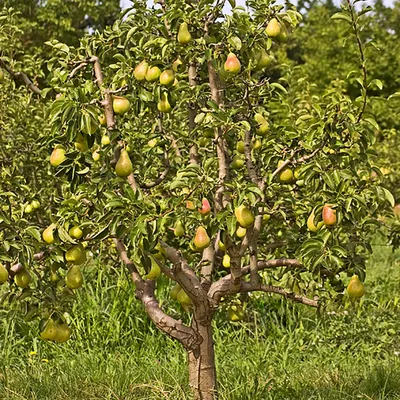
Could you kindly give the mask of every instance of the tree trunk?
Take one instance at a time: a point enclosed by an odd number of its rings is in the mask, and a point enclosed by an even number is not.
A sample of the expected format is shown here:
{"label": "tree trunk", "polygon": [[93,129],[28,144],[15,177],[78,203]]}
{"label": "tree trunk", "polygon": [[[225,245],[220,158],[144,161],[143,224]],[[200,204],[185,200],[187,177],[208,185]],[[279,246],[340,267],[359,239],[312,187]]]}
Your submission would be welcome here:
{"label": "tree trunk", "polygon": [[193,393],[195,400],[215,400],[218,398],[217,387],[215,362],[214,351],[214,344],[212,334],[211,322],[206,325],[201,325],[194,319],[192,326],[198,333],[201,336],[202,340],[198,354],[197,354],[192,351],[188,351],[189,383]]}

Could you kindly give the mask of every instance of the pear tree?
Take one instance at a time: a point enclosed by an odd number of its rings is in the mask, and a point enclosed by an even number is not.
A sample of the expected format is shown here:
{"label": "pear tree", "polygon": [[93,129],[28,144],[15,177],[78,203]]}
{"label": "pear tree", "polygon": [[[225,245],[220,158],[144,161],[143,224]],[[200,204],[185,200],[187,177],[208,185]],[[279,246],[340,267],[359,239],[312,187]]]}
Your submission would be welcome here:
{"label": "pear tree", "polygon": [[[239,296],[250,302],[255,292],[285,299],[316,308],[339,307],[349,297],[355,302],[364,295],[365,262],[371,249],[370,238],[379,226],[378,211],[393,204],[393,195],[376,179],[371,179],[376,123],[370,112],[367,93],[370,82],[361,31],[363,15],[350,2],[328,22],[344,24],[358,49],[360,96],[354,99],[336,87],[322,90],[306,81],[302,68],[279,64],[281,50],[302,19],[293,6],[272,5],[269,0],[247,0],[247,10],[231,1],[232,13],[223,12],[228,2],[204,0],[187,1],[161,0],[149,8],[146,1],[137,0],[111,27],[83,38],[75,48],[55,40],[47,42],[52,56],[47,60],[44,85],[29,79],[27,74],[14,71],[18,65],[10,57],[1,59],[0,66],[8,73],[7,82],[19,80],[40,109],[45,132],[39,134],[41,164],[52,184],[45,184],[36,201],[49,204],[40,215],[18,209],[16,198],[25,199],[26,191],[13,191],[11,183],[2,183],[2,195],[9,199],[2,205],[0,225],[5,233],[0,249],[0,282],[8,286],[4,300],[34,298],[29,305],[30,316],[41,316],[41,338],[63,343],[73,334],[61,314],[83,284],[89,253],[125,269],[136,295],[150,319],[167,335],[180,342],[187,353],[190,386],[196,399],[210,400],[218,397],[212,326],[213,316],[221,309],[233,323],[246,318],[243,307],[235,305]],[[36,180],[27,180],[26,187],[40,187]],[[10,229],[17,214],[22,215],[16,228]],[[168,298],[160,301],[167,287]]]}

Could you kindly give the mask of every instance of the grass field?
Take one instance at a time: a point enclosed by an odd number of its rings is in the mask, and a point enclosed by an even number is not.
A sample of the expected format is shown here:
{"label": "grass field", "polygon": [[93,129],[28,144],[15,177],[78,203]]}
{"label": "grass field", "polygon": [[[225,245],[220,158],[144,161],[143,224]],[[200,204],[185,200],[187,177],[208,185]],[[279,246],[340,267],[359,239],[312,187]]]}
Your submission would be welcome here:
{"label": "grass field", "polygon": [[[368,292],[361,307],[343,310],[317,317],[315,311],[302,306],[288,304],[274,297],[269,297],[249,309],[248,322],[235,325],[226,322],[222,313],[215,319],[215,335],[220,394],[222,400],[246,400],[377,399],[400,399],[400,311],[398,303],[400,295],[400,252],[392,253],[386,246],[377,246],[369,264],[366,285]],[[93,283],[80,292],[80,300],[75,307],[73,321],[74,339],[63,345],[44,342],[36,338],[37,331],[27,329],[16,316],[9,323],[5,318],[5,312],[0,313],[0,399],[12,400],[23,399],[52,400],[137,399],[191,399],[187,383],[185,356],[181,347],[159,333],[147,319],[122,276],[107,277],[100,271]]]}

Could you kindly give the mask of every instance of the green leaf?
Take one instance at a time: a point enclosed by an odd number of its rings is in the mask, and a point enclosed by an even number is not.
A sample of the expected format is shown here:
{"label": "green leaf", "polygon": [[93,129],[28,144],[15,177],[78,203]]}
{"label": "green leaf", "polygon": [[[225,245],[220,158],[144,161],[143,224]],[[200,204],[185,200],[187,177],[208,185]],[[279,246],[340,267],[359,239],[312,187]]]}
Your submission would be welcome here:
{"label": "green leaf", "polygon": [[339,13],[335,13],[331,18],[332,19],[344,20],[350,23],[352,23],[352,19],[350,14],[349,13],[341,12],[337,12]]}
{"label": "green leaf", "polygon": [[388,200],[392,207],[394,207],[395,203],[395,201],[394,197],[391,192],[387,189],[386,188],[382,188],[385,194],[386,199]]}

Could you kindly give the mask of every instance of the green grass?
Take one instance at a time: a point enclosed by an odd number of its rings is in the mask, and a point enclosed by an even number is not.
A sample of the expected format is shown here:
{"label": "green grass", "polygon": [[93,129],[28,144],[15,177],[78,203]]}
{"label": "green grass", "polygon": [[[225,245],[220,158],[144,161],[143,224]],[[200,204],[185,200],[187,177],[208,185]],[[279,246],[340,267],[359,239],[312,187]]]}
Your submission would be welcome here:
{"label": "green grass", "polygon": [[[400,283],[399,252],[391,253],[385,246],[377,247],[369,265],[366,284],[368,293],[361,307],[350,308],[317,318],[315,311],[304,306],[288,304],[277,297],[269,297],[248,308],[248,322],[236,325],[226,323],[223,313],[217,315],[215,322],[215,336],[220,395],[221,400],[283,400],[400,399],[400,324],[398,300]],[[122,274],[109,277],[100,272],[92,283],[79,293],[80,300],[75,306],[73,323],[74,339],[63,345],[44,342],[38,339],[33,325],[30,330],[15,316],[10,323],[0,313],[0,399],[71,400],[112,399],[165,399],[178,400],[191,399],[188,387],[185,355],[181,347],[157,331],[145,315]]]}

